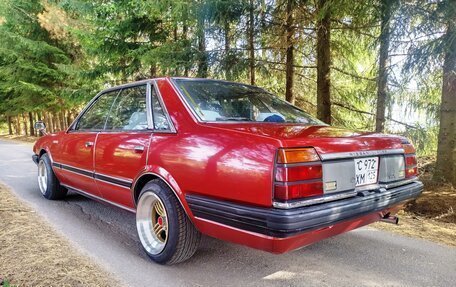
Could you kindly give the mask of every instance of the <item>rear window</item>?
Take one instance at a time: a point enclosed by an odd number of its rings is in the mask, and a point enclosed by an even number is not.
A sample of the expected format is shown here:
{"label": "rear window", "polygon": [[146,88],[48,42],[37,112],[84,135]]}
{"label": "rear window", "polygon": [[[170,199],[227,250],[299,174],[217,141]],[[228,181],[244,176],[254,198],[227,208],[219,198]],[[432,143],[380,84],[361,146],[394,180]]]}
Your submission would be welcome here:
{"label": "rear window", "polygon": [[300,123],[308,125],[327,125],[322,122],[314,118],[307,113],[270,93],[258,87],[223,81],[207,80],[175,79],[175,83],[187,102],[202,121],[214,121],[218,122],[229,121],[254,122],[289,123]]}

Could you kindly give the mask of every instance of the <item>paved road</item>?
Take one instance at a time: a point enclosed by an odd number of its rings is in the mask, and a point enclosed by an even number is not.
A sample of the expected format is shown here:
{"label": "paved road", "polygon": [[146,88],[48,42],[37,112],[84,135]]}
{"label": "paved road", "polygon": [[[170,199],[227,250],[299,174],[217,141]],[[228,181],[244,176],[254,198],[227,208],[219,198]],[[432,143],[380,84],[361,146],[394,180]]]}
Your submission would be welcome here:
{"label": "paved road", "polygon": [[41,196],[36,183],[36,167],[31,160],[31,145],[0,141],[0,181],[11,187],[16,195],[34,208],[77,247],[115,275],[127,285],[132,286],[338,286],[453,286],[456,281],[456,248],[445,247],[428,241],[408,238],[369,228],[362,228],[318,243],[303,249],[282,255],[275,255],[205,237],[196,255],[188,261],[177,266],[165,267],[153,263],[142,252],[135,228],[135,217],[131,213],[90,200],[75,194],[70,194],[65,201],[47,201]]}

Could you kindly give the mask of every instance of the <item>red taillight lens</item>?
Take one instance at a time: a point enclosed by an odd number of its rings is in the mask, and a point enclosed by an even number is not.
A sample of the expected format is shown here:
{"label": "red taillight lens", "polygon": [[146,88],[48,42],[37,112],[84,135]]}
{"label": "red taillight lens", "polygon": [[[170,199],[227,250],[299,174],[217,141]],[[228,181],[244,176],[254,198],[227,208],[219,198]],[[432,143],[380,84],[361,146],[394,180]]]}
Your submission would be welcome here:
{"label": "red taillight lens", "polygon": [[405,158],[405,177],[408,178],[414,177],[418,175],[417,161],[415,151],[416,153],[416,151],[413,145],[409,143],[402,145],[404,150]]}
{"label": "red taillight lens", "polygon": [[407,155],[405,159],[406,161],[406,166],[415,166],[417,165],[417,161],[415,156],[413,155]]}
{"label": "red taillight lens", "polygon": [[411,168],[406,167],[406,173],[405,171],[406,178],[414,177],[418,175],[418,170],[416,166],[415,167],[411,167]]}
{"label": "red taillight lens", "polygon": [[284,201],[308,197],[321,195],[323,194],[322,171],[322,166],[318,155],[314,148],[293,148],[291,149],[279,149],[277,156],[277,163],[274,178],[274,198],[277,200]]}
{"label": "red taillight lens", "polygon": [[309,183],[302,184],[298,184],[290,185],[286,184],[280,185],[276,184],[274,188],[274,195],[275,199],[281,200],[283,201],[302,198],[307,197],[321,195],[323,192],[323,185],[321,181]]}
{"label": "red taillight lens", "polygon": [[289,182],[307,180],[314,179],[318,179],[322,178],[322,168],[321,164],[317,165],[308,165],[288,167],[277,167],[276,172],[275,180],[279,182]]}

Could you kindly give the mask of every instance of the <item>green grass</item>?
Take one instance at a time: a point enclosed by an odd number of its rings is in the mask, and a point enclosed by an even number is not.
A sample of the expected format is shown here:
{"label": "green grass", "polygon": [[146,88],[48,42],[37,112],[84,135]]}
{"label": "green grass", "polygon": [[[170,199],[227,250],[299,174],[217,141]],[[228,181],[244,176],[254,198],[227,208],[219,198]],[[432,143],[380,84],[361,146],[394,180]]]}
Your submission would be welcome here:
{"label": "green grass", "polygon": [[5,287],[14,287],[16,286],[10,285],[11,284],[7,281],[9,280],[4,279],[2,283],[1,285],[0,283],[0,286]]}

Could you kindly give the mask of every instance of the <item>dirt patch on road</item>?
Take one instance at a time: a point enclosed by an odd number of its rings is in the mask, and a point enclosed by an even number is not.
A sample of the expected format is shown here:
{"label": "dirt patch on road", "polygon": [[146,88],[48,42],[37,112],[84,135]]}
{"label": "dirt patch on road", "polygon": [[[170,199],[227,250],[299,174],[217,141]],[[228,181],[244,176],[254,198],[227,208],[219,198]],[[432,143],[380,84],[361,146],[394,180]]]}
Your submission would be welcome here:
{"label": "dirt patch on road", "polygon": [[418,199],[410,203],[405,209],[398,214],[400,218],[399,226],[396,226],[383,223],[375,223],[373,227],[406,235],[430,240],[452,246],[456,246],[456,190],[451,184],[432,181],[432,178],[435,162],[432,158],[422,161],[425,163],[420,166],[420,178],[424,184],[424,192]]}
{"label": "dirt patch on road", "polygon": [[44,220],[25,204],[16,199],[4,186],[0,185],[0,280],[5,279],[13,286],[119,286],[119,282],[110,278],[111,276],[88,258],[82,255],[61,236],[54,231]]}
{"label": "dirt patch on road", "polygon": [[37,141],[38,137],[31,136],[17,135],[12,135],[0,134],[0,139],[16,141],[21,142],[33,143]]}

